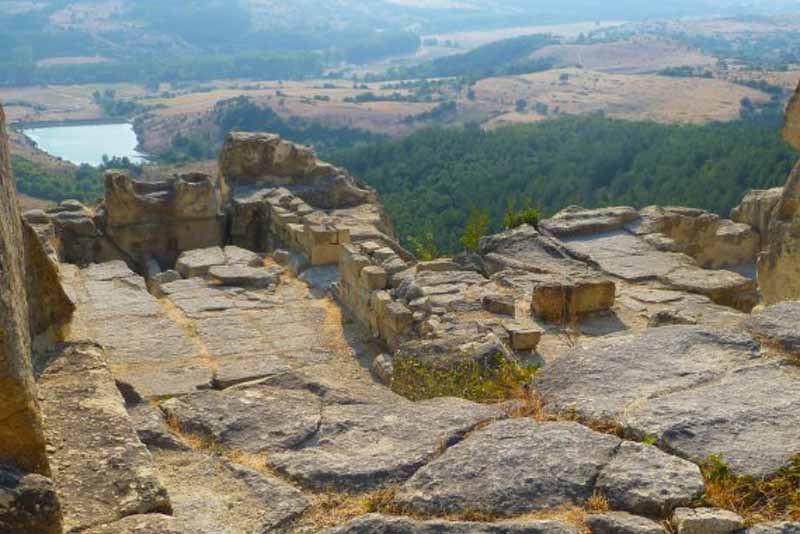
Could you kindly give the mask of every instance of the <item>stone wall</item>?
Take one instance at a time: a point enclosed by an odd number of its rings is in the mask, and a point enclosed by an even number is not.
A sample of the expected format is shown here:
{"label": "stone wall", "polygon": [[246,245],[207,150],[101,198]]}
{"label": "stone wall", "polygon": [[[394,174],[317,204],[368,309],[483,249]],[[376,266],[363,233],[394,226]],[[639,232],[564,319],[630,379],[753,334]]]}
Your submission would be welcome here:
{"label": "stone wall", "polygon": [[7,133],[5,129],[5,117],[0,107],[0,422],[0,463],[12,464],[24,470],[45,474],[49,473],[41,416],[32,372],[29,309],[27,300],[23,228],[16,200],[16,190],[10,170]]}

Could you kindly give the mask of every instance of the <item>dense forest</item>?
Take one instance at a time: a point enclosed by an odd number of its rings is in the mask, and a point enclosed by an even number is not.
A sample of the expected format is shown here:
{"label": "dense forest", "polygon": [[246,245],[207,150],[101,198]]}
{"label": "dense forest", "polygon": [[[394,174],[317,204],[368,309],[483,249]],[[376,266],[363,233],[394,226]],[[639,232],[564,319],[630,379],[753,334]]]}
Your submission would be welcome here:
{"label": "dense forest", "polygon": [[532,125],[511,126],[488,132],[472,125],[461,129],[429,129],[404,139],[336,153],[335,161],[377,188],[406,244],[409,238],[433,233],[439,250],[456,251],[466,220],[475,207],[489,212],[492,230],[499,230],[510,202],[522,207],[531,204],[549,215],[572,204],[588,206],[673,204],[704,208],[726,216],[748,189],[772,187],[783,184],[797,156],[781,138],[773,121],[744,120],[700,126],[670,126],[647,122],[629,122],[596,117],[569,117]]}
{"label": "dense forest", "polygon": [[493,42],[466,53],[445,57],[414,67],[390,69],[384,77],[390,79],[462,77],[472,80],[476,80],[489,77],[532,73],[552,68],[554,61],[550,59],[534,59],[530,57],[536,50],[558,42],[549,35],[535,34]]}

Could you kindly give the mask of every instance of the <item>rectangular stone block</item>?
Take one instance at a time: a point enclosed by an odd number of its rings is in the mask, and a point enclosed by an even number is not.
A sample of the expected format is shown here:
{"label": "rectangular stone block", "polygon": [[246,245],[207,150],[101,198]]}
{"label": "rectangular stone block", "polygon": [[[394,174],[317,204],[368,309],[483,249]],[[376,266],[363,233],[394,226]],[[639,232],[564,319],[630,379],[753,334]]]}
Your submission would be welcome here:
{"label": "rectangular stone block", "polygon": [[404,333],[410,328],[413,323],[413,313],[405,306],[399,302],[393,301],[387,305],[385,309],[386,319],[386,323],[393,332],[400,334]]}
{"label": "rectangular stone block", "polygon": [[552,323],[566,323],[586,313],[607,310],[614,306],[616,291],[615,283],[609,280],[598,279],[596,280],[570,280],[547,282],[541,283],[534,288],[532,303],[532,312],[537,315]]}
{"label": "rectangular stone block", "polygon": [[506,330],[509,334],[512,348],[516,351],[532,351],[537,348],[543,334],[543,330],[535,325],[523,325],[515,323],[504,324]]}
{"label": "rectangular stone block", "polygon": [[378,290],[384,290],[388,285],[388,275],[385,270],[379,267],[370,265],[361,270],[360,277],[362,286],[371,291]]}
{"label": "rectangular stone block", "polygon": [[496,295],[487,295],[482,298],[482,303],[483,309],[491,313],[513,317],[515,316],[515,299],[510,295],[494,294]]}

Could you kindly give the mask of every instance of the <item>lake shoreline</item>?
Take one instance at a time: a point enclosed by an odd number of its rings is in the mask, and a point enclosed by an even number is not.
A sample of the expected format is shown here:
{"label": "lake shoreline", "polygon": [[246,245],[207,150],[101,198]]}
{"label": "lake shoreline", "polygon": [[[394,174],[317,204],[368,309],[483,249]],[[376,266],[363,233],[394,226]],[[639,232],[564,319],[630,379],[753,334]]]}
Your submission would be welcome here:
{"label": "lake shoreline", "polygon": [[[79,166],[85,164],[97,167],[102,165],[106,156],[111,159],[116,158],[126,158],[137,164],[149,163],[150,158],[148,154],[139,151],[139,138],[131,122],[123,120],[88,120],[84,121],[48,121],[21,123],[15,123],[14,130],[24,137],[38,150],[60,160]],[[61,135],[60,140],[55,132],[59,130],[73,131],[67,136]],[[103,129],[103,134],[91,133],[96,129]]]}

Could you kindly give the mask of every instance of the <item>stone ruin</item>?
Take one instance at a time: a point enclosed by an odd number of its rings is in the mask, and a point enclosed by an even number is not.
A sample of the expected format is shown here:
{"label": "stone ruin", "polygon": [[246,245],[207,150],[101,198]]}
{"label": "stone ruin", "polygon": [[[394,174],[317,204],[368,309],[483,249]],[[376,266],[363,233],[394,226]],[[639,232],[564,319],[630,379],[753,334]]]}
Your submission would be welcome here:
{"label": "stone ruin", "polygon": [[[0,533],[185,534],[288,532],[374,533],[665,533],[664,520],[681,533],[800,533],[800,523],[777,522],[751,526],[732,511],[697,507],[705,488],[699,464],[717,455],[737,474],[767,479],[791,463],[800,450],[800,231],[800,165],[781,189],[749,192],[728,220],[701,210],[676,207],[567,208],[536,227],[524,226],[482,239],[479,252],[421,263],[400,246],[375,192],[344,170],[318,160],[312,151],[268,134],[231,133],[220,156],[219,175],[191,174],[145,183],[119,172],[107,173],[105,201],[92,208],[70,200],[51,210],[18,214],[4,131],[0,129],[0,294],[0,411]],[[549,417],[526,417],[516,401],[492,406],[449,397],[412,402],[391,390],[398,363],[414,362],[442,369],[465,360],[491,366],[496,358],[541,367],[529,386]],[[787,112],[786,138],[800,149],[798,98]],[[584,509],[599,494],[612,511]],[[578,507],[580,522],[562,511]]]}

